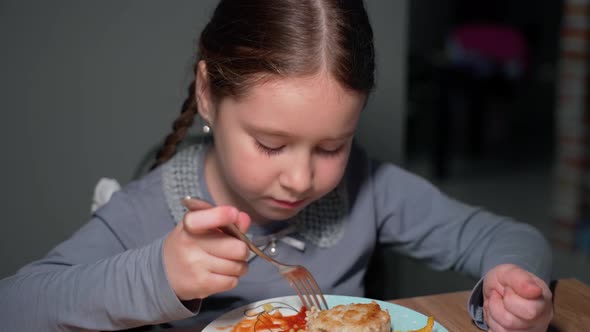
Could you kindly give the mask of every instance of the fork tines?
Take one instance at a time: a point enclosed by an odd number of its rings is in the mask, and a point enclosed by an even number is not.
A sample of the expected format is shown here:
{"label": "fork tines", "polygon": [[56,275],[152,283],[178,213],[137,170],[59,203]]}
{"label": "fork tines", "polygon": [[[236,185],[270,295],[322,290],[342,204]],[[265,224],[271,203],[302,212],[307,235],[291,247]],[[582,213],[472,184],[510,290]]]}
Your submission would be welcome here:
{"label": "fork tines", "polygon": [[320,310],[328,309],[328,305],[321,291],[319,286],[311,274],[304,267],[299,267],[285,274],[290,283],[297,293],[304,306],[308,309],[310,309],[314,306]]}

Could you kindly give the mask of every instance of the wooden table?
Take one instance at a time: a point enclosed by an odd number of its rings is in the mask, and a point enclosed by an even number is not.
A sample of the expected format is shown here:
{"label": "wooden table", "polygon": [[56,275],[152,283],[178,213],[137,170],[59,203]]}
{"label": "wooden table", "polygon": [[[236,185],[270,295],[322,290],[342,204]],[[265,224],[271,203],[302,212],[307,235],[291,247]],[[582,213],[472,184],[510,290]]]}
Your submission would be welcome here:
{"label": "wooden table", "polygon": [[[560,279],[552,284],[554,307],[554,316],[548,332],[590,332],[590,286],[575,279]],[[463,291],[394,300],[388,301],[393,303],[407,307],[428,316],[432,316],[450,332],[477,332],[481,330],[474,325],[467,311],[467,302],[470,291]],[[162,330],[168,332],[196,332],[202,329],[194,326],[193,328],[182,328]]]}
{"label": "wooden table", "polygon": [[[575,279],[561,279],[554,283],[553,295],[554,293],[554,317],[548,331],[559,332],[581,332],[590,331],[590,286]],[[456,292],[388,301],[393,303],[407,307],[429,316],[434,316],[436,320],[450,331],[475,332],[481,330],[474,325],[466,309],[469,291]]]}

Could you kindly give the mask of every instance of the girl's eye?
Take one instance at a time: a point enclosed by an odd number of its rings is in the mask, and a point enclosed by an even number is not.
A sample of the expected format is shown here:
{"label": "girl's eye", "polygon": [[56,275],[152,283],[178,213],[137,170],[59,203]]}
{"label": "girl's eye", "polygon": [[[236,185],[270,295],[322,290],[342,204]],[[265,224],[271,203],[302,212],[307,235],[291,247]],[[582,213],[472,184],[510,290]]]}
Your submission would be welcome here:
{"label": "girl's eye", "polygon": [[274,147],[270,147],[265,145],[261,143],[257,140],[255,140],[255,144],[258,149],[265,154],[269,156],[272,156],[277,154],[281,152],[284,146]]}
{"label": "girl's eye", "polygon": [[344,149],[344,145],[341,146],[335,149],[331,149],[317,148],[318,153],[325,156],[330,157],[334,157],[340,154]]}

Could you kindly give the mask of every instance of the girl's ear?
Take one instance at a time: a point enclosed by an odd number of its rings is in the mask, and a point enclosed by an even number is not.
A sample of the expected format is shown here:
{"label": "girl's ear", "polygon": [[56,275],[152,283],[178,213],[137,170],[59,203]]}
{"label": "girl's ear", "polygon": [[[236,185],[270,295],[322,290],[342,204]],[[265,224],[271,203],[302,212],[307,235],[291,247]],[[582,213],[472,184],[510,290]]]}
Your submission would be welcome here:
{"label": "girl's ear", "polygon": [[204,119],[209,126],[212,126],[213,124],[215,112],[214,105],[210,91],[209,78],[207,71],[207,65],[204,60],[200,60],[198,63],[195,75],[196,75],[195,94],[197,105],[199,115]]}

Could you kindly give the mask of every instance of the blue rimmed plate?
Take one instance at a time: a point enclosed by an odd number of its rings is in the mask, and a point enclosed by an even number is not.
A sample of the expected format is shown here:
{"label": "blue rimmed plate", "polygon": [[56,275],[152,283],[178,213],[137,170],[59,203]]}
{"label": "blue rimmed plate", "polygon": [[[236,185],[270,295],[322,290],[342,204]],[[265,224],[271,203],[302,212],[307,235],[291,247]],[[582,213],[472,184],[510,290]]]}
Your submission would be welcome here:
{"label": "blue rimmed plate", "polygon": [[[273,309],[277,309],[284,315],[295,315],[301,307],[301,302],[297,296],[287,296],[269,299],[256,302],[235,309],[223,315],[205,327],[201,332],[222,332],[231,330],[233,326],[246,317],[252,317],[261,312],[270,305]],[[377,303],[390,314],[392,325],[392,331],[404,331],[420,329],[426,325],[427,321],[427,316],[405,307],[391,303],[366,298],[334,295],[324,295],[330,307],[342,304],[359,303],[369,303],[374,300]],[[437,322],[435,322],[433,332],[447,332],[449,331]]]}

